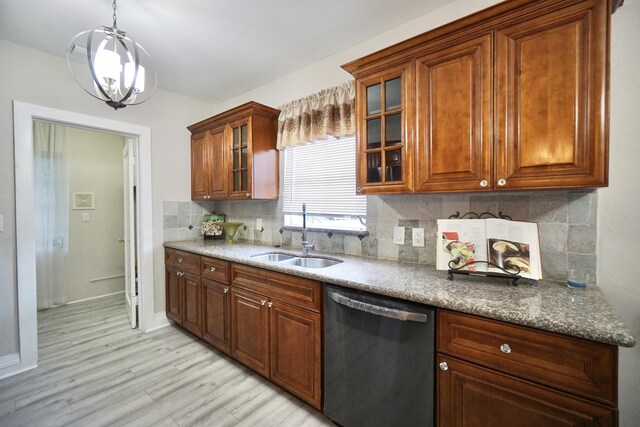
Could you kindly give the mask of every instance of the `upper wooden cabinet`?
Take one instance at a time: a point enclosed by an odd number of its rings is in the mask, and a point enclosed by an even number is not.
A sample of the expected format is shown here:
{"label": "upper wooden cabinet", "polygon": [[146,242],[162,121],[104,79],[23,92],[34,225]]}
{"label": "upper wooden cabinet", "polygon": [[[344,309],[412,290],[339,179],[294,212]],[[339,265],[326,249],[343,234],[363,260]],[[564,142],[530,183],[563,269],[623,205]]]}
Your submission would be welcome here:
{"label": "upper wooden cabinet", "polygon": [[[568,0],[510,0],[342,66],[357,79],[358,170],[359,184],[366,193],[446,192],[590,187],[606,186],[608,177],[608,71],[610,14],[620,1]],[[378,83],[383,87],[392,76],[402,76],[402,145],[406,152],[401,156],[403,168],[402,185],[387,178],[390,163],[372,161],[392,153],[381,136],[379,145],[371,147],[371,130],[380,118],[380,135],[386,136],[383,122],[394,112],[383,110],[372,115],[369,105],[372,101],[371,88]],[[380,103],[385,108],[383,93]],[[379,180],[374,186],[372,176]]]}
{"label": "upper wooden cabinet", "polygon": [[238,107],[187,127],[192,134],[191,145],[192,167],[192,200],[225,199],[278,199],[278,167],[279,157],[276,147],[278,110],[253,102],[249,102]]}
{"label": "upper wooden cabinet", "polygon": [[357,136],[358,169],[357,174],[357,192],[362,193],[411,192],[413,188],[413,168],[411,152],[413,148],[413,138],[408,126],[412,111],[412,75],[411,62],[372,75],[357,81],[357,115],[358,119]]}

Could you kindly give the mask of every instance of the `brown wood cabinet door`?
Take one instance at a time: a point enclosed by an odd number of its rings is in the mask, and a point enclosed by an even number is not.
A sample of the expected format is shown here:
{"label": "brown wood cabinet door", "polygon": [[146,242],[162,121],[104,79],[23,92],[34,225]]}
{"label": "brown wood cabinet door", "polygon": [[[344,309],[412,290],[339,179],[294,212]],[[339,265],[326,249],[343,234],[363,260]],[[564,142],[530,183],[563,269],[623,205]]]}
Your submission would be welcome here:
{"label": "brown wood cabinet door", "polygon": [[261,295],[249,291],[232,288],[231,293],[231,335],[232,339],[231,354],[239,361],[250,367],[265,377],[269,377],[269,328],[267,298]]}
{"label": "brown wood cabinet door", "polygon": [[227,176],[227,171],[225,159],[225,130],[222,126],[221,128],[210,131],[209,146],[210,160],[208,168],[209,180],[209,194],[212,199],[225,199],[228,193]]}
{"label": "brown wood cabinet door", "polygon": [[171,267],[167,267],[165,276],[166,294],[166,316],[180,325],[182,324],[182,291],[183,283],[177,269]]}
{"label": "brown wood cabinet door", "polygon": [[416,62],[417,124],[416,169],[416,191],[475,191],[491,189],[491,159],[493,139],[492,120],[492,35],[488,34],[469,40],[461,41],[419,58]]}
{"label": "brown wood cabinet door", "polygon": [[270,309],[271,351],[271,380],[318,409],[321,409],[321,318],[320,314],[299,309],[277,302],[273,302]]}
{"label": "brown wood cabinet door", "polygon": [[224,284],[208,279],[202,279],[203,299],[202,298],[203,320],[203,324],[202,339],[226,353],[230,353],[230,335],[231,331],[230,322],[231,318],[230,311],[230,292],[229,285]]}
{"label": "brown wood cabinet door", "polygon": [[201,297],[202,293],[201,286],[201,281],[200,276],[184,272],[181,278],[183,282],[182,288],[183,288],[184,303],[183,307],[182,326],[196,336],[202,336],[202,326]]}
{"label": "brown wood cabinet door", "polygon": [[201,134],[192,136],[191,143],[191,196],[192,200],[204,200],[208,198],[210,190],[209,166],[210,162],[210,152],[209,148],[211,135],[208,131]]}
{"label": "brown wood cabinet door", "polygon": [[607,1],[586,1],[497,31],[496,36],[497,75],[498,147],[494,180],[498,188],[516,189],[553,188],[606,185],[608,170],[607,70],[608,28]]}
{"label": "brown wood cabinet door", "polygon": [[411,62],[358,80],[356,84],[357,148],[357,172],[356,179],[357,193],[368,194],[409,193],[413,191],[413,134],[410,130],[413,126],[413,87]]}
{"label": "brown wood cabinet door", "polygon": [[235,122],[229,123],[225,130],[225,143],[227,150],[227,154],[230,156],[228,174],[228,198],[245,200],[251,198],[252,184],[252,151],[251,147],[252,135],[252,122],[250,117]]}
{"label": "brown wood cabinet door", "polygon": [[439,367],[437,377],[438,424],[441,427],[458,426],[472,427],[509,426],[517,427],[613,426],[617,424],[617,414],[614,409],[595,404],[487,369],[463,362],[453,358],[440,355],[438,359]]}

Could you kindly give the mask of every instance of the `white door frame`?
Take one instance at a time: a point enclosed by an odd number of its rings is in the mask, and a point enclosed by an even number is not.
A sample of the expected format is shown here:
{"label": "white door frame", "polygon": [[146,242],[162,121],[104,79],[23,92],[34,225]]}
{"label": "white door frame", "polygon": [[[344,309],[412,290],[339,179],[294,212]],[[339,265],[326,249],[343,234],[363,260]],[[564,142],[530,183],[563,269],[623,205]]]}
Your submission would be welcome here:
{"label": "white door frame", "polygon": [[14,145],[16,229],[17,289],[19,341],[19,351],[20,363],[7,368],[8,372],[1,372],[0,377],[11,375],[37,366],[37,309],[35,259],[33,151],[33,120],[37,119],[62,124],[131,136],[138,139],[137,168],[138,185],[137,198],[137,220],[139,225],[137,232],[139,247],[138,265],[140,300],[140,329],[146,331],[155,327],[154,310],[153,265],[151,151],[151,129],[147,127],[20,102],[13,100],[14,126]]}

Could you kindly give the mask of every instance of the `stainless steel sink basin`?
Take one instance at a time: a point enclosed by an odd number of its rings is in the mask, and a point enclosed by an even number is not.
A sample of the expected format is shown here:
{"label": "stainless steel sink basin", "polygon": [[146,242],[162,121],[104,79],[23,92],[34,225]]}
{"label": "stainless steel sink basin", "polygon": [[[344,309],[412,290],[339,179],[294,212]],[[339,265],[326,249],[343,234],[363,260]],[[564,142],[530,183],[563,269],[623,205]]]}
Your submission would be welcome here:
{"label": "stainless steel sink basin", "polygon": [[257,260],[263,261],[267,261],[278,262],[292,259],[295,256],[291,255],[278,253],[264,253],[266,254],[261,254],[250,256],[253,258]]}
{"label": "stainless steel sink basin", "polygon": [[325,258],[309,257],[296,257],[283,262],[283,264],[288,264],[302,267],[311,268],[324,268],[332,266],[344,262],[340,260],[329,259]]}

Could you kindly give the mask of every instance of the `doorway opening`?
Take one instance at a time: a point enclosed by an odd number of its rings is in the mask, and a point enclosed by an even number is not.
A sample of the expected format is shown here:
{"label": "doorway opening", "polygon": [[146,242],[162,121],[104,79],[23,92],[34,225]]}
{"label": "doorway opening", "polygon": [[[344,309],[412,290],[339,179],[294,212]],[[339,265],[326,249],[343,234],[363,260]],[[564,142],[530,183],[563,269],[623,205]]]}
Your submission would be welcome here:
{"label": "doorway opening", "polygon": [[[136,139],[117,134],[38,120],[34,120],[33,138],[34,148],[34,172],[37,306],[40,310],[125,292],[125,280],[136,279],[127,272],[135,270],[135,265],[129,267],[128,262],[135,262],[135,241],[125,237],[125,230],[135,229],[134,203],[127,196],[134,191],[124,185],[135,186],[135,179],[127,179],[132,173],[124,174],[125,170],[135,172],[135,157],[133,153]],[[136,312],[132,316],[132,327],[136,326]],[[125,258],[125,253],[133,255]]]}
{"label": "doorway opening", "polygon": [[139,328],[146,332],[164,325],[165,320],[160,318],[156,319],[154,311],[152,210],[151,177],[151,128],[101,118],[14,101],[14,141],[16,212],[16,249],[19,363],[2,370],[2,376],[8,376],[37,366],[37,320],[35,212],[34,199],[34,168],[33,121],[41,121],[123,135],[128,139],[137,141],[137,147],[132,151],[136,159],[134,168],[136,185],[134,208],[137,227],[132,227],[138,249],[136,258],[138,285]]}

